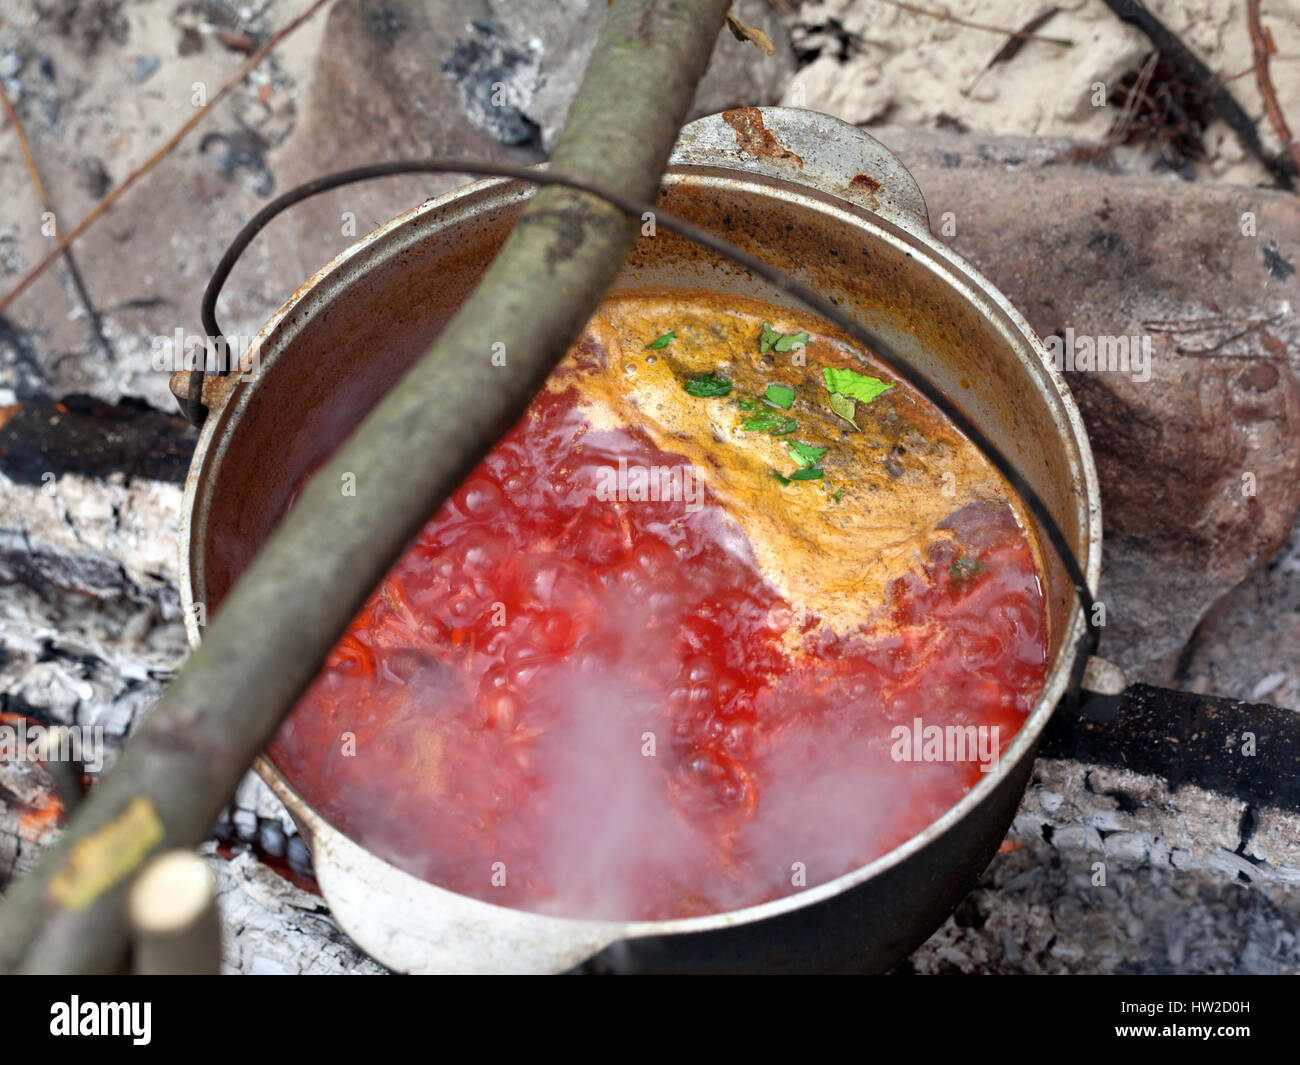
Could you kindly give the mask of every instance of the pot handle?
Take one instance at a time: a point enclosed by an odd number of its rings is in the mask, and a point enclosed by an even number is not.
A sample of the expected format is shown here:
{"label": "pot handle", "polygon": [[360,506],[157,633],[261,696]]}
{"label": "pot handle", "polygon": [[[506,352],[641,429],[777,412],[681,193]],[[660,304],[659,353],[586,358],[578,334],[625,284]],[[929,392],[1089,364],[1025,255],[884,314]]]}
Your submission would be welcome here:
{"label": "pot handle", "polygon": [[928,211],[918,184],[896,155],[870,135],[855,126],[819,112],[786,107],[750,107],[716,113],[695,120],[683,128],[670,159],[670,165],[697,165],[739,169],[807,186],[845,199],[912,233],[927,238],[930,234]]}

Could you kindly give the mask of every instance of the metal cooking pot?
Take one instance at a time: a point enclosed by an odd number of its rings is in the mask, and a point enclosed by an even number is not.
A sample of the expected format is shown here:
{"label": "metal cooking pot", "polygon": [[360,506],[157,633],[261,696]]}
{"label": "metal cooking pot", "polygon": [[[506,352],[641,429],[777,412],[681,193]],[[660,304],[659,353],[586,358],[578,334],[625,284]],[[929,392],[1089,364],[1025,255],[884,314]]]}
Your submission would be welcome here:
{"label": "metal cooking pot", "polygon": [[[1086,432],[1064,381],[1028,324],[980,274],[931,235],[926,208],[915,180],[881,144],[851,125],[804,109],[750,108],[701,118],[684,128],[662,183],[661,206],[777,263],[826,294],[911,360],[963,408],[1019,467],[1059,524],[1094,589],[1101,557],[1100,495]],[[969,890],[1004,838],[1027,783],[1039,738],[1070,683],[1070,667],[1087,627],[1065,570],[1050,551],[1043,561],[1049,616],[1049,674],[1033,711],[996,767],[943,816],[894,851],[831,881],[758,906],[710,916],[655,922],[596,922],[545,917],[480,902],[429,884],[383,861],[327,822],[265,756],[256,769],[287,806],[311,848],[320,888],[342,928],[372,957],[394,970],[416,972],[616,970],[691,971],[884,970],[924,941]],[[181,523],[181,594],[190,642],[201,636],[193,603],[214,611],[280,518],[298,479],[327,455],[429,345],[477,282],[533,190],[519,182],[495,179],[470,184],[420,205],[365,237],[312,277],[277,311],[256,338],[257,376],[210,379],[202,394],[209,411],[188,473]],[[792,301],[730,263],[663,231],[640,239],[614,287],[631,290],[672,285],[748,295],[785,305]]]}

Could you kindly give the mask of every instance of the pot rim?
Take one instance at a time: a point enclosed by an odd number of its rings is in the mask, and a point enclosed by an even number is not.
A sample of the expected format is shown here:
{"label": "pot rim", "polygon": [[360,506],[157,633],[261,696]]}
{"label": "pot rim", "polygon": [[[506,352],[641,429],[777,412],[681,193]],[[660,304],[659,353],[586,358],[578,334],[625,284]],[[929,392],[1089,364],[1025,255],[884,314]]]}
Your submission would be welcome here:
{"label": "pot rim", "polygon": [[[1088,626],[1077,597],[1073,597],[1062,641],[1034,707],[995,766],[942,815],[900,845],[832,880],[756,905],[704,916],[656,921],[603,921],[541,915],[471,898],[423,880],[387,862],[328,822],[263,754],[253,766],[287,807],[316,855],[318,848],[356,850],[372,860],[383,874],[412,881],[427,900],[461,900],[583,940],[582,958],[617,940],[715,930],[755,922],[799,910],[841,894],[897,866],[953,828],[990,796],[1014,767],[1031,754],[1070,682],[1071,667]],[[969,301],[974,290],[1001,315],[1012,342],[1021,341],[1037,359],[1057,421],[1064,422],[1076,472],[1075,509],[1087,552],[1080,563],[1091,591],[1096,592],[1101,562],[1101,520],[1099,484],[1085,427],[1065,380],[1042,343],[1019,311],[976,269],[919,225],[905,224],[838,196],[736,167],[735,159],[706,166],[673,162],[660,183],[671,187],[722,166],[731,186],[770,196],[774,185],[786,185],[783,196],[793,193],[820,211],[840,214],[844,223],[869,230],[872,237],[905,249]],[[463,185],[412,208],[360,239],[319,270],[279,307],[256,335],[252,346],[265,370],[282,352],[287,337],[279,329],[332,279],[341,281],[365,265],[364,258],[404,227],[411,229],[397,240],[427,239],[439,227],[456,223],[479,200],[499,197],[495,205],[528,198],[532,190],[510,179],[492,178]],[[249,382],[233,375],[206,383],[204,393],[211,409],[203,426],[187,475],[180,519],[180,593],[187,636],[192,648],[201,641],[194,609],[196,584],[204,593],[201,545],[206,542],[207,514],[201,495],[260,379],[260,373]],[[445,218],[417,235],[412,222],[441,211]],[[321,889],[333,906],[323,875]]]}

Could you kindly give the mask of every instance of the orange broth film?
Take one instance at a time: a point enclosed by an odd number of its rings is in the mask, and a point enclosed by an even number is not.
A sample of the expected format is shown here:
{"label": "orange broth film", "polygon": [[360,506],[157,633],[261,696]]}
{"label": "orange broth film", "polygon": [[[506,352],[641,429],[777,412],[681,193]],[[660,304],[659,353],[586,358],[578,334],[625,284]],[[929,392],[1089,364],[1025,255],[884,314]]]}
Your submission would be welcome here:
{"label": "orange broth film", "polygon": [[610,296],[527,412],[431,520],[356,618],[273,742],[271,758],[326,819],[389,862],[445,888],[497,904],[567,917],[661,920],[735,910],[827,882],[889,851],[942,815],[988,772],[1024,722],[1045,680],[1047,619],[1034,542],[1007,485],[974,447],[906,383],[892,380],[866,352],[817,317],[749,299],[686,290]]}

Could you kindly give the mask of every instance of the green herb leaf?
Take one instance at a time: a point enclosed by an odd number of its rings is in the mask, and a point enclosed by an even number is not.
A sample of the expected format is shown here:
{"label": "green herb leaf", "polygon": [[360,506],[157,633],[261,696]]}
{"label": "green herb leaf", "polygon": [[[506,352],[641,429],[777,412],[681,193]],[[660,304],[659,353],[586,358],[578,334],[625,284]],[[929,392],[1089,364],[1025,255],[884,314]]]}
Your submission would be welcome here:
{"label": "green herb leaf", "polygon": [[670,331],[661,335],[647,345],[647,349],[652,350],[660,350],[667,346],[675,337],[675,331]]}
{"label": "green herb leaf", "polygon": [[732,386],[730,381],[713,373],[709,373],[694,376],[685,381],[682,385],[689,394],[699,397],[723,397],[730,394]]}
{"label": "green herb leaf", "polygon": [[789,441],[787,447],[791,458],[799,468],[815,467],[828,448],[818,448],[796,441]]}
{"label": "green herb leaf", "polygon": [[844,489],[840,489],[831,494],[831,498],[837,503],[840,501],[844,493]]}
{"label": "green herb leaf", "polygon": [[854,420],[856,405],[852,398],[833,392],[829,396],[830,407],[834,413],[852,425],[854,429],[859,429]]}
{"label": "green herb leaf", "polygon": [[765,432],[775,435],[783,435],[793,431],[797,428],[797,423],[794,419],[782,416],[771,411],[763,411],[746,420],[742,426],[743,431],[758,432]]}
{"label": "green herb leaf", "polygon": [[764,398],[773,405],[784,410],[789,410],[792,406],[796,394],[794,389],[783,385],[772,384],[767,387]]}
{"label": "green herb leaf", "polygon": [[788,485],[796,481],[809,481],[824,478],[824,472],[821,468],[813,467],[797,470],[788,477],[775,470],[771,470],[773,475],[782,485]]}
{"label": "green herb leaf", "polygon": [[960,584],[968,581],[985,572],[986,568],[978,558],[968,555],[961,555],[949,567],[950,580],[954,584]]}
{"label": "green herb leaf", "polygon": [[747,411],[754,411],[763,410],[762,405],[756,400],[748,398],[740,398],[737,403],[740,408]]}
{"label": "green herb leaf", "polygon": [[831,368],[824,368],[824,377],[828,391],[863,402],[870,402],[885,391],[895,386],[893,382],[887,383],[878,378],[858,373],[854,370]]}
{"label": "green herb leaf", "polygon": [[784,334],[773,330],[769,323],[763,323],[759,338],[760,353],[766,354],[772,351],[783,353],[795,350],[805,346],[810,340],[809,334],[802,332],[791,334]]}

